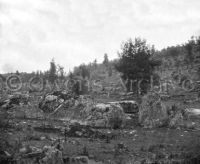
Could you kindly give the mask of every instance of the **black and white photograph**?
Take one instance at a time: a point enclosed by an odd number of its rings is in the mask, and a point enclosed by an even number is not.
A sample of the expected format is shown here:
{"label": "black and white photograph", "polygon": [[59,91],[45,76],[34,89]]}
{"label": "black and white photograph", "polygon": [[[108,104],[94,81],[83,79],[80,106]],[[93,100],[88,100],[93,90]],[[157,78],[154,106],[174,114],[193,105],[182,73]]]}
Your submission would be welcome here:
{"label": "black and white photograph", "polygon": [[195,0],[0,0],[0,164],[200,164],[200,0]]}

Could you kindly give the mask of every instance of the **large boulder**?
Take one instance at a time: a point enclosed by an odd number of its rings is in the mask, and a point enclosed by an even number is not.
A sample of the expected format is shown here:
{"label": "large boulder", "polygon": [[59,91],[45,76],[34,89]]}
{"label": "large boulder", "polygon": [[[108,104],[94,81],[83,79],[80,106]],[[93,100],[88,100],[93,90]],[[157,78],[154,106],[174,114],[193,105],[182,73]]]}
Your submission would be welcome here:
{"label": "large boulder", "polygon": [[64,101],[62,100],[60,101],[57,96],[52,95],[48,95],[44,97],[39,103],[39,107],[42,111],[46,113],[50,113],[54,111],[61,103],[61,101]]}
{"label": "large boulder", "polygon": [[111,102],[108,104],[115,104],[119,105],[123,108],[124,112],[130,114],[134,114],[138,113],[139,109],[138,104],[136,101],[130,100],[126,100],[122,101]]}
{"label": "large boulder", "polygon": [[112,104],[106,104],[101,103],[94,105],[84,109],[84,116],[86,121],[89,125],[97,127],[110,128],[118,128],[123,127],[123,126],[125,122],[126,117],[124,112],[121,106],[120,105]]}
{"label": "large boulder", "polygon": [[145,127],[148,128],[158,127],[166,125],[167,121],[168,121],[168,117],[167,108],[165,104],[163,103],[162,102],[159,94],[155,93],[149,93],[142,98],[142,102],[139,108],[139,123]]}
{"label": "large boulder", "polygon": [[60,92],[62,91],[55,91],[55,92],[47,94],[44,96],[43,97],[39,103],[39,107],[43,112],[47,113],[51,113],[58,109],[62,107],[66,108],[70,106],[73,106],[75,102],[74,101],[75,97],[73,93],[64,91]]}
{"label": "large boulder", "polygon": [[161,101],[162,99],[162,97],[157,93],[150,92],[142,98],[142,102],[139,109],[139,123],[145,127],[147,128],[151,128],[165,126],[172,128],[182,127],[184,124],[184,120],[183,116],[184,112],[184,107],[180,104],[178,103],[174,104],[170,103],[167,101]]}

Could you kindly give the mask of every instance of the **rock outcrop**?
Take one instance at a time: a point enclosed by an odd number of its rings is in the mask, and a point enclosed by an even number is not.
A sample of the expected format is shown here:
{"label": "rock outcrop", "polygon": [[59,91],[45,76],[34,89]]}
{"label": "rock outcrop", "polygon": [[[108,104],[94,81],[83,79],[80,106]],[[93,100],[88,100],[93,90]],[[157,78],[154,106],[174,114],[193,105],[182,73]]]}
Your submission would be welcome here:
{"label": "rock outcrop", "polygon": [[9,109],[15,106],[28,105],[29,101],[29,95],[26,94],[16,93],[12,95],[11,95],[6,99],[0,101],[0,107],[2,107],[4,109]]}
{"label": "rock outcrop", "polygon": [[143,97],[142,100],[142,104],[140,105],[139,112],[139,120],[140,124],[147,128],[150,128],[163,126],[167,123],[168,117],[167,111],[167,107],[161,102],[160,95],[156,93],[149,93]]}
{"label": "rock outcrop", "polygon": [[142,102],[139,109],[139,123],[145,127],[148,128],[160,127],[165,126],[172,128],[175,128],[180,127],[184,125],[184,119],[183,115],[184,111],[184,107],[180,104],[171,104],[167,102],[161,101],[161,96],[157,93],[149,93],[142,98]]}
{"label": "rock outcrop", "polygon": [[125,100],[123,101],[109,102],[109,104],[113,104],[120,105],[123,109],[125,113],[131,114],[135,114],[139,112],[139,110],[138,103],[136,101],[130,100]]}
{"label": "rock outcrop", "polygon": [[120,105],[108,104],[96,104],[89,108],[85,108],[83,111],[83,116],[84,114],[85,119],[89,125],[97,127],[112,128],[118,128],[123,127],[126,117],[124,112],[121,106]]}
{"label": "rock outcrop", "polygon": [[44,96],[43,97],[39,103],[39,107],[43,112],[47,113],[51,113],[56,111],[62,107],[68,108],[66,107],[72,106],[74,105],[75,95],[73,93],[64,91],[57,91],[52,93],[51,93]]}

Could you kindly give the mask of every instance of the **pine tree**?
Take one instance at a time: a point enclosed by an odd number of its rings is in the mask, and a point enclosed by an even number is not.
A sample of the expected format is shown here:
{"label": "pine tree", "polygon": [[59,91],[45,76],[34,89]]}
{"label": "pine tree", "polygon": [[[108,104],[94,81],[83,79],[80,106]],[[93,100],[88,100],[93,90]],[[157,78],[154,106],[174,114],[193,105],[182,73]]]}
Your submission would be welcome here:
{"label": "pine tree", "polygon": [[103,65],[104,64],[106,66],[108,66],[109,62],[108,56],[105,52],[104,57]]}
{"label": "pine tree", "polygon": [[56,65],[54,59],[52,59],[52,61],[50,63],[49,78],[49,80],[51,84],[55,84],[54,83],[57,77],[56,73],[57,71]]}

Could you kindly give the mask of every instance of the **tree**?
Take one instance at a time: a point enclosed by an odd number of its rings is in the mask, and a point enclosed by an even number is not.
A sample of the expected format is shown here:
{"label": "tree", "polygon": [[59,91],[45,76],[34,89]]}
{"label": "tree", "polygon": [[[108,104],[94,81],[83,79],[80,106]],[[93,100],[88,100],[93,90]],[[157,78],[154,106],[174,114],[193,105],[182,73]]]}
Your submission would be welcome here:
{"label": "tree", "polygon": [[108,66],[109,62],[108,56],[105,52],[104,57],[103,65],[104,64],[106,66]]}
{"label": "tree", "polygon": [[79,67],[75,67],[74,70],[74,74],[77,76],[81,76],[84,80],[87,76],[87,78],[90,78],[90,70],[85,64],[81,64]]}
{"label": "tree", "polygon": [[16,75],[20,75],[19,71],[17,69],[16,74]]}
{"label": "tree", "polygon": [[96,58],[93,62],[93,65],[96,69],[97,67],[97,60]]}
{"label": "tree", "polygon": [[70,80],[74,79],[74,74],[70,71],[69,70],[68,76]]}
{"label": "tree", "polygon": [[70,71],[68,76],[69,78],[68,84],[68,88],[73,94],[78,95],[79,95],[80,91],[79,85],[80,87],[79,80],[77,80],[74,74]]}
{"label": "tree", "polygon": [[88,68],[87,68],[85,64],[81,64],[83,65],[79,66],[81,72],[81,76],[83,77],[84,80],[87,76],[89,79],[90,75],[90,72]]}
{"label": "tree", "polygon": [[60,65],[56,66],[58,67],[58,71],[59,77],[62,81],[64,78],[64,67]]}
{"label": "tree", "polygon": [[56,73],[57,71],[56,65],[54,59],[52,59],[52,61],[50,63],[49,78],[49,80],[52,85],[55,81],[57,77]]}
{"label": "tree", "polygon": [[192,64],[194,60],[194,55],[193,50],[195,43],[195,41],[192,37],[191,40],[189,40],[187,44],[185,46],[186,54],[185,59],[185,63],[188,64]]}
{"label": "tree", "polygon": [[122,44],[121,51],[119,54],[119,61],[115,64],[115,68],[120,72],[122,73],[122,78],[125,80],[134,80],[138,81],[143,79],[144,80],[149,80],[150,82],[150,77],[153,73],[153,69],[155,65],[157,64],[150,59],[154,52],[155,52],[154,48],[149,46],[146,44],[146,40],[139,38],[135,38],[135,40],[130,39]]}

